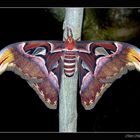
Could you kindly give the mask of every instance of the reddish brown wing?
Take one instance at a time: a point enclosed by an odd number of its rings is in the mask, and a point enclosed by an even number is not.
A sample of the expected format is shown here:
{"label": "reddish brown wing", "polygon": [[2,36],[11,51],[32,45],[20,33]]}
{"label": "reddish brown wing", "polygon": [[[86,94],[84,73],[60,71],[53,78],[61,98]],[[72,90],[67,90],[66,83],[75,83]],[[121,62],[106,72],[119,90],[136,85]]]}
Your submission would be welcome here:
{"label": "reddish brown wing", "polygon": [[[82,51],[79,50],[80,61],[79,68],[79,72],[80,78],[79,76],[80,81],[80,85],[81,91],[80,89],[81,100],[84,107],[84,108],[88,110],[93,108],[101,97],[108,87],[110,87],[113,82],[124,74],[126,74],[128,70],[132,70],[137,67],[137,70],[140,70],[140,50],[134,46],[130,44],[118,42],[111,42],[107,41],[105,42],[91,42],[86,44],[84,43],[78,44],[79,47]],[[82,49],[86,49],[84,54]]]}
{"label": "reddish brown wing", "polygon": [[30,41],[26,42],[23,42],[12,44],[3,49],[0,53],[0,71],[1,73],[5,71],[6,70],[12,71],[19,75],[26,80],[29,84],[37,93],[42,100],[46,105],[48,107],[52,109],[55,109],[57,105],[58,96],[60,83],[61,73],[61,60],[60,58],[62,54],[61,48],[62,50],[63,46],[63,42],[58,42],[38,41]]}

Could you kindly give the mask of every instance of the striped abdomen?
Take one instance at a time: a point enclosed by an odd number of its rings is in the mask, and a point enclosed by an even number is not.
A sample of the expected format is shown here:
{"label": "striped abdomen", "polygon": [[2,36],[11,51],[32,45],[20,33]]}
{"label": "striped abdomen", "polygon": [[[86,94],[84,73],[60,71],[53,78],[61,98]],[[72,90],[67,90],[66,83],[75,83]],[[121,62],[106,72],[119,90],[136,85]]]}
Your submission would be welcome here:
{"label": "striped abdomen", "polygon": [[65,75],[70,77],[74,75],[76,62],[76,56],[75,52],[65,52],[64,57],[64,71]]}

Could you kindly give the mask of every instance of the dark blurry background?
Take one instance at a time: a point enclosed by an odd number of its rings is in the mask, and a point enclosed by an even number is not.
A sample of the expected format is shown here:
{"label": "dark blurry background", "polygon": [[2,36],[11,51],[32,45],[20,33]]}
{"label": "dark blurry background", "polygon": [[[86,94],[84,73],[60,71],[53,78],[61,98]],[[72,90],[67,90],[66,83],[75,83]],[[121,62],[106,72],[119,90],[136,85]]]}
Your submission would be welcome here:
{"label": "dark blurry background", "polygon": [[[104,94],[97,104],[94,109],[87,111],[81,105],[79,93],[78,94],[78,106],[77,104],[78,112],[78,132],[92,132],[103,131],[107,132],[112,131],[140,131],[140,117],[139,113],[140,101],[140,73],[136,71],[131,71],[120,79],[115,81],[112,85]],[[51,110],[46,107],[38,97],[34,90],[30,88],[26,81],[22,79],[18,76],[11,72],[4,72],[0,77],[0,131],[34,131],[55,132],[59,132],[59,117],[58,110]],[[34,40],[62,40],[63,33],[62,26],[64,15],[64,8],[54,9],[45,9],[41,8],[39,9],[0,9],[0,50],[4,47],[9,44],[21,41]],[[140,48],[140,38],[139,40],[140,33],[139,28],[140,30],[140,9],[125,9],[117,8],[115,9],[87,9],[85,10],[83,26],[82,39],[85,40],[113,40],[124,41],[133,44]]]}

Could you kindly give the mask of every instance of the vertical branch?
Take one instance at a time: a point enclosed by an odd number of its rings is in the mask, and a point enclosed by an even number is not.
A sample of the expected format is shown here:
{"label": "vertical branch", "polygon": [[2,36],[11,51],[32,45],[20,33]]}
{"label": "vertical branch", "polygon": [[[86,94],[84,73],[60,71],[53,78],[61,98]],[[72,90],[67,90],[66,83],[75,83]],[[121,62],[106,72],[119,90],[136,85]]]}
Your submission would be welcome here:
{"label": "vertical branch", "polygon": [[[62,132],[76,132],[77,130],[77,90],[78,74],[77,69],[74,75],[75,76],[70,77],[70,78],[65,76],[64,72],[62,72],[62,77],[60,93],[59,98],[59,131]],[[83,8],[66,8],[65,14],[65,18],[63,26],[64,32],[63,41],[65,37],[66,39],[67,37],[67,27],[71,28],[72,30],[74,40],[75,39],[79,39],[80,41],[81,35],[82,24],[83,18]]]}

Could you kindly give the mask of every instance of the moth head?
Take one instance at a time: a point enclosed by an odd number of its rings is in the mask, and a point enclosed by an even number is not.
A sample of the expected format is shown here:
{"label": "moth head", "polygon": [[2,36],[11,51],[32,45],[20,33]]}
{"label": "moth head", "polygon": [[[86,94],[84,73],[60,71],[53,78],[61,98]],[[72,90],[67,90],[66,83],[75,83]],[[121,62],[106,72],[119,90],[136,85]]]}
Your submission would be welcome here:
{"label": "moth head", "polygon": [[75,40],[71,37],[73,36],[68,36],[68,37],[65,42],[66,48],[69,50],[73,50],[75,47]]}
{"label": "moth head", "polygon": [[65,45],[68,50],[71,50],[75,48],[75,39],[74,41],[73,36],[71,28],[67,28],[67,39],[65,41]]}

